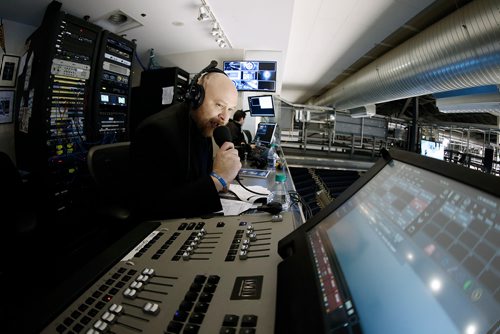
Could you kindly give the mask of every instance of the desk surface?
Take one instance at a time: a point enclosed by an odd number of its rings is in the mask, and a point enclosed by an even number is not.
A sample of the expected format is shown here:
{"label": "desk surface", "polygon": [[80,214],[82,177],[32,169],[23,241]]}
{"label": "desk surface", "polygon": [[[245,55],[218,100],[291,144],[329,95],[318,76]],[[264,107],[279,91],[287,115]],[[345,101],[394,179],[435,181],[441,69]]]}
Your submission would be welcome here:
{"label": "desk surface", "polygon": [[[276,173],[284,173],[286,176],[286,187],[289,192],[297,192],[290,172],[287,165],[285,156],[281,153],[280,157],[283,163],[283,168],[280,170],[271,170],[269,174],[266,178],[252,177],[240,177],[241,183],[245,186],[260,186],[264,187],[268,189],[272,189],[275,183],[275,177]],[[304,223],[305,219],[302,208],[300,202],[290,206],[286,211],[291,212],[293,217],[295,229],[303,223]],[[249,161],[242,161],[242,168],[252,168]],[[237,184],[237,180],[232,183]]]}

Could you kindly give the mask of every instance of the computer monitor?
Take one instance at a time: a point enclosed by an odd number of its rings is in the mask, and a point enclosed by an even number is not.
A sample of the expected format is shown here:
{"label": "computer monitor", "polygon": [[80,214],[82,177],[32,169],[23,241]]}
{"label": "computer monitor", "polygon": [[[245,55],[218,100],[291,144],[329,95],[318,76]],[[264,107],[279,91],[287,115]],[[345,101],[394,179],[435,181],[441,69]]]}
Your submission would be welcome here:
{"label": "computer monitor", "polygon": [[499,256],[500,236],[500,178],[408,152],[391,151],[388,159],[380,161],[327,208],[280,241],[279,252],[284,260],[278,265],[278,283],[276,333],[357,333],[372,334],[403,333],[407,334],[436,333],[476,334],[497,333],[499,329],[500,301],[500,260]]}
{"label": "computer monitor", "polygon": [[441,160],[444,160],[444,147],[443,143],[434,141],[432,141],[421,139],[420,144],[421,149],[421,153],[422,155],[434,158]]}
{"label": "computer monitor", "polygon": [[276,127],[276,123],[266,123],[262,122],[258,124],[258,125],[255,137],[255,142],[259,142],[261,145],[265,146],[269,145],[272,141],[275,134]]}
{"label": "computer monitor", "polygon": [[274,117],[275,115],[274,104],[272,95],[264,95],[262,96],[249,96],[248,99],[250,114],[253,117]]}
{"label": "computer monitor", "polygon": [[276,92],[276,77],[277,63],[274,61],[223,61],[223,69],[226,74],[234,83],[238,91],[261,91]]}

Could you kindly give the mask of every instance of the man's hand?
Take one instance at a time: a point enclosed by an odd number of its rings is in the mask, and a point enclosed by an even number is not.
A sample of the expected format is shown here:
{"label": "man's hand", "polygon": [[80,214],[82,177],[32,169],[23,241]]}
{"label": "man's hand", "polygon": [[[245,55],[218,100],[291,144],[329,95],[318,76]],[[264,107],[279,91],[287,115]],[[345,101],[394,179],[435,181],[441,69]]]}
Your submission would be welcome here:
{"label": "man's hand", "polygon": [[[242,166],[238,153],[238,151],[234,148],[234,144],[230,142],[225,142],[220,148],[217,153],[214,160],[213,167],[213,172],[217,173],[221,177],[225,180],[228,185],[235,179],[238,173]],[[222,190],[222,187],[218,181],[214,178],[214,182],[216,185],[218,190]]]}

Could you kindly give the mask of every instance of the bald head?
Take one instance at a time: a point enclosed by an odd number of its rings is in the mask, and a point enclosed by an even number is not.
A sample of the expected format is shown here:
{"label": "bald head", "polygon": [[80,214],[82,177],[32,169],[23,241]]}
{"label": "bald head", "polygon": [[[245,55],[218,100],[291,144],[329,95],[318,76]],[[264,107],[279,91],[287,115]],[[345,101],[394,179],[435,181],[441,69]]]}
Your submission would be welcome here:
{"label": "bald head", "polygon": [[225,92],[228,94],[228,98],[230,97],[229,95],[234,95],[230,98],[233,98],[236,105],[237,97],[237,92],[236,88],[234,84],[225,74],[217,72],[209,72],[203,76],[199,79],[199,83],[204,87],[206,94],[210,91],[216,90],[220,92]]}
{"label": "bald head", "polygon": [[203,102],[199,108],[192,111],[193,118],[204,136],[208,137],[212,136],[214,130],[217,126],[226,124],[233,115],[235,113],[238,99],[238,94],[236,88],[233,83],[225,74],[216,72],[210,72],[201,77],[198,82],[204,88],[205,94]]}

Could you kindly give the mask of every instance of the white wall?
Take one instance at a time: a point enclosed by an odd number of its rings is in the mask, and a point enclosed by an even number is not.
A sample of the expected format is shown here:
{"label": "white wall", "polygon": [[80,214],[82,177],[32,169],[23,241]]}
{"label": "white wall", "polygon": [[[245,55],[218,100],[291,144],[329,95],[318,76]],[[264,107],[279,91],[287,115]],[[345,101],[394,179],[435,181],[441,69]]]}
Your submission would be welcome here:
{"label": "white wall", "polygon": [[[25,41],[36,29],[36,27],[26,25],[4,19],[3,22],[4,27],[5,43],[7,54],[10,55],[22,56],[25,52],[24,45]],[[14,134],[14,122],[12,123],[4,124],[0,124],[0,151],[4,151],[10,156],[13,161],[15,161]],[[4,53],[0,47],[0,60]],[[14,90],[16,88],[8,88],[0,87],[0,89],[10,89]],[[20,71],[18,70],[18,75]]]}

